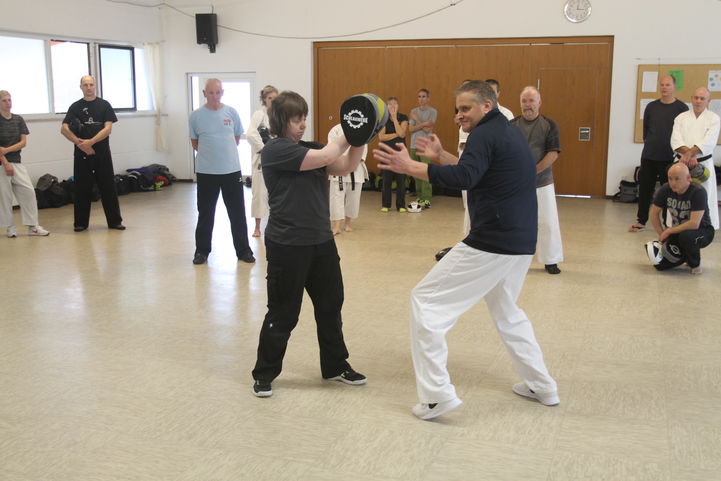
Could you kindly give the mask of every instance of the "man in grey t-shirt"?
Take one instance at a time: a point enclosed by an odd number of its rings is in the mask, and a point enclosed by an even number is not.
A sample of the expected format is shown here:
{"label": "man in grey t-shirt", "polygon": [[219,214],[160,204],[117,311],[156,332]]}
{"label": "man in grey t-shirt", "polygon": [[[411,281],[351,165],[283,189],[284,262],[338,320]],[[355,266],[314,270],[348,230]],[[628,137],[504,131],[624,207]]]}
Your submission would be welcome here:
{"label": "man in grey t-shirt", "polygon": [[[423,88],[418,91],[418,99],[419,107],[414,108],[409,115],[409,130],[411,134],[410,151],[410,155],[413,160],[419,161],[428,164],[430,160],[423,157],[419,157],[416,153],[416,140],[421,137],[425,138],[429,138],[433,132],[433,128],[437,119],[437,111],[429,105],[430,97],[430,93],[428,89]],[[431,205],[432,191],[432,185],[423,179],[415,178],[416,194],[418,198],[418,205],[428,209]]]}
{"label": "man in grey t-shirt", "polygon": [[561,272],[557,264],[563,261],[563,250],[554,189],[552,166],[560,152],[560,138],[557,125],[553,120],[540,114],[541,94],[534,86],[525,87],[520,96],[521,115],[510,122],[519,128],[528,142],[536,161],[536,170],[537,174],[536,189],[538,204],[538,237],[536,254],[538,261],[544,264],[546,271],[550,274],[557,274]]}

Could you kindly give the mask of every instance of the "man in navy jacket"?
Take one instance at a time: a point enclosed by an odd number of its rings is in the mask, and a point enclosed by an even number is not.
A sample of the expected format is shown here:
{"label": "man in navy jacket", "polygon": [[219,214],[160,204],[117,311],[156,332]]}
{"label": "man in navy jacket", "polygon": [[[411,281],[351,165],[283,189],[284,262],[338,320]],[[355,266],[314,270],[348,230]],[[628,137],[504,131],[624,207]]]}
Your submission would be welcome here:
{"label": "man in navy jacket", "polygon": [[536,175],[535,160],[523,135],[498,111],[495,93],[487,83],[473,80],[455,90],[460,126],[470,134],[460,159],[445,151],[436,135],[418,144],[422,155],[448,165],[425,164],[412,161],[404,147],[399,151],[381,145],[374,153],[380,168],[427,179],[433,184],[467,190],[471,226],[470,233],[436,264],[411,292],[411,323],[412,353],[420,403],[413,407],[412,412],[421,419],[431,419],[455,409],[461,404],[447,370],[448,351],[445,336],[461,316],[479,301],[485,299],[492,317],[522,381],[512,386],[515,393],[550,406],[560,404],[556,383],[547,370],[531,324],[526,315],[516,304],[536,246],[537,225]]}

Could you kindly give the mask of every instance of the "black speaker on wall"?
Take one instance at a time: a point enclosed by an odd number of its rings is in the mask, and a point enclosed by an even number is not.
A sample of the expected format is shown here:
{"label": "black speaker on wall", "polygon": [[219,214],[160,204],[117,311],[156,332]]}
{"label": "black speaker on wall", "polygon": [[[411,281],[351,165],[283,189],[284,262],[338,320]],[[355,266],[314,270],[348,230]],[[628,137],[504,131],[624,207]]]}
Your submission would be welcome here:
{"label": "black speaker on wall", "polygon": [[213,13],[209,14],[195,14],[196,25],[197,43],[200,44],[207,44],[211,53],[215,53],[215,47],[218,42],[217,21],[217,15]]}

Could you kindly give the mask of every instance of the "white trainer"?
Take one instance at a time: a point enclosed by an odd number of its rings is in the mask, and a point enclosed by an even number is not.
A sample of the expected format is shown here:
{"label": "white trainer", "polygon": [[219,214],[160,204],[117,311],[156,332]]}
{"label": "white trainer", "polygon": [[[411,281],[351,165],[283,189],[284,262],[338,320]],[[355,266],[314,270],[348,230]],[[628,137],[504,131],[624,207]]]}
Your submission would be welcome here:
{"label": "white trainer", "polygon": [[48,236],[50,233],[41,226],[39,225],[35,225],[37,226],[29,226],[28,229],[28,235],[31,236]]}
{"label": "white trainer", "polygon": [[458,407],[462,404],[462,400],[458,398],[455,398],[450,400],[437,403],[427,404],[429,403],[418,403],[411,409],[414,415],[423,420],[429,420],[449,412]]}
{"label": "white trainer", "polygon": [[521,396],[536,400],[542,404],[548,406],[554,406],[560,404],[560,399],[557,392],[547,393],[539,393],[535,392],[528,387],[525,382],[519,382],[521,383],[514,384],[512,388],[513,392]]}
{"label": "white trainer", "polygon": [[16,238],[17,236],[16,226],[10,226],[8,227],[7,228],[7,232],[6,234],[8,238]]}

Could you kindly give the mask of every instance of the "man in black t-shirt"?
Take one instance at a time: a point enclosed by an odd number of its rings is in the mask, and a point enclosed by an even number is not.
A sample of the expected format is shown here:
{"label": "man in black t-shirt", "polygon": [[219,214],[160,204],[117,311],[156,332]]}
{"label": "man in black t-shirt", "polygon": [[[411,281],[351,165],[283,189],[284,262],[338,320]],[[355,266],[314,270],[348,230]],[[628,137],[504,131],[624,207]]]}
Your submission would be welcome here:
{"label": "man in black t-shirt", "polygon": [[97,183],[100,193],[108,228],[124,230],[114,179],[114,172],[109,144],[109,136],[112,130],[112,124],[118,121],[112,106],[105,100],[96,96],[96,87],[94,78],[89,75],[81,77],[80,86],[84,97],[71,105],[62,123],[61,134],[74,144],[74,171],[75,187],[74,216],[74,231],[79,232],[86,230],[89,224],[90,208],[93,183]]}
{"label": "man in black t-shirt", "polygon": [[[709,214],[706,191],[703,187],[692,181],[688,168],[685,164],[675,163],[668,171],[668,183],[663,185],[655,195],[649,214],[651,222],[659,236],[658,240],[670,247],[671,255],[666,255],[660,263],[655,265],[656,269],[663,270],[675,267],[686,262],[691,269],[691,274],[698,274],[702,272],[700,264],[700,249],[705,247],[713,241],[715,231],[712,226]],[[661,216],[662,211],[664,219],[662,224]],[[673,258],[668,258],[675,254]]]}
{"label": "man in black t-shirt", "polygon": [[[397,148],[397,144],[401,144],[405,145],[405,136],[408,130],[408,116],[399,112],[399,103],[397,97],[392,96],[387,99],[387,106],[389,114],[388,120],[386,124],[379,133],[379,140],[392,147]],[[391,206],[392,196],[392,183],[396,181],[396,207],[400,213],[404,213],[408,210],[405,207],[406,176],[389,170],[381,170],[382,188],[382,205],[381,212],[387,212]]]}
{"label": "man in black t-shirt", "polygon": [[641,157],[641,165],[639,173],[639,197],[636,223],[629,227],[629,232],[637,232],[644,229],[649,216],[649,208],[657,180],[662,184],[668,182],[667,171],[674,158],[674,154],[670,142],[675,117],[688,110],[688,106],[674,97],[676,86],[675,79],[671,75],[661,76],[659,83],[661,98],[649,103],[644,110],[643,125],[643,132],[644,146]]}

